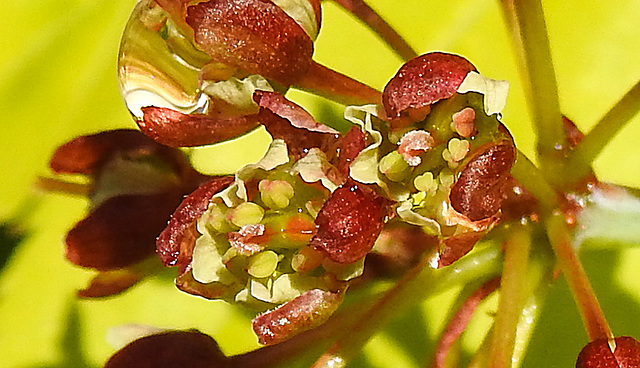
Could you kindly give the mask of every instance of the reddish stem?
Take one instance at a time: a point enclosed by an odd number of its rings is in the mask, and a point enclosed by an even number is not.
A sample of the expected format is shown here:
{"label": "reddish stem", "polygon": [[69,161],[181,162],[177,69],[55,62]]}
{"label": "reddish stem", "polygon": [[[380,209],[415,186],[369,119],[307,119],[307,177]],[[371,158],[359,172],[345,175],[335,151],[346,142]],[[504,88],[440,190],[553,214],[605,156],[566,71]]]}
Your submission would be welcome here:
{"label": "reddish stem", "polygon": [[598,339],[613,339],[613,335],[588,278],[571,242],[571,239],[563,215],[557,214],[551,217],[547,223],[547,233],[559,263],[561,269],[567,281],[575,299],[588,335],[591,342]]}
{"label": "reddish stem", "polygon": [[406,61],[417,56],[416,52],[385,20],[373,9],[362,0],[333,0],[338,4],[361,20],[382,39],[392,48],[394,52]]}
{"label": "reddish stem", "polygon": [[498,288],[501,279],[497,277],[485,283],[468,298],[466,300],[452,318],[443,333],[437,347],[433,362],[431,368],[442,368],[446,367],[446,359],[453,345],[458,339],[466,328],[479,304]]}
{"label": "reddish stem", "polygon": [[315,62],[313,62],[305,75],[295,83],[295,87],[327,98],[346,105],[359,105],[372,103],[381,104],[382,97],[380,92],[364,84]]}

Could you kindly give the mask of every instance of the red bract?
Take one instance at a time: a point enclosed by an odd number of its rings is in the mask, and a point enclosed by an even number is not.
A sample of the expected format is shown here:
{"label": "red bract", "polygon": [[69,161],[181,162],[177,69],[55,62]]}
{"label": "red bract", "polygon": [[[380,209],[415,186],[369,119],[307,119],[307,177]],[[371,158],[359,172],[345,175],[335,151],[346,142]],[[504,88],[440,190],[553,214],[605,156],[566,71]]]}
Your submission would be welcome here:
{"label": "red bract", "polygon": [[106,362],[105,368],[172,368],[177,367],[200,368],[221,368],[230,367],[230,361],[220,350],[216,342],[209,336],[193,330],[191,331],[171,331],[147,336],[134,341],[119,351]]}
{"label": "red bract", "polygon": [[184,194],[192,190],[203,180],[203,176],[193,170],[180,151],[160,145],[137,130],[116,130],[77,138],[60,147],[54,154],[49,165],[55,173],[76,173],[90,175],[92,180],[90,197],[94,203],[90,214],[70,230],[65,240],[67,258],[76,265],[101,271],[88,289],[80,292],[80,296],[91,297],[111,295],[122,291],[137,282],[143,275],[132,267],[154,255],[155,238],[161,232],[174,209],[180,202]]}
{"label": "red bract", "polygon": [[259,125],[256,115],[244,115],[229,117],[217,115],[191,114],[184,114],[178,111],[167,108],[149,106],[141,109],[144,114],[143,119],[137,121],[138,126],[145,134],[161,144],[174,147],[186,147],[206,145],[223,141],[237,137],[250,131]]}
{"label": "red bract", "polygon": [[186,21],[193,29],[196,44],[216,61],[224,63],[249,73],[261,75],[285,85],[290,85],[305,73],[309,67],[313,50],[313,42],[307,33],[290,17],[282,9],[270,2],[255,0],[220,0],[199,3],[188,7]]}
{"label": "red bract", "polygon": [[458,212],[467,217],[472,221],[481,221],[497,214],[501,207],[505,188],[509,180],[511,168],[515,162],[516,150],[511,141],[505,141],[490,145],[471,158],[461,172],[451,191],[450,198],[452,207]]}
{"label": "red bract", "polygon": [[338,132],[324,125],[317,123],[312,116],[301,107],[290,101],[280,94],[272,92],[260,91],[254,91],[254,100],[261,108],[259,113],[260,121],[274,139],[283,139],[287,144],[289,154],[295,159],[301,158],[313,147],[319,148],[331,157],[337,143],[339,136]]}
{"label": "red bract", "polygon": [[[612,343],[607,339],[599,339],[591,342],[582,349],[577,359],[576,368],[635,368],[640,367],[640,343],[632,337],[625,336],[615,338]],[[616,348],[612,351],[613,346]]]}
{"label": "red bract", "polygon": [[474,66],[464,58],[456,55],[434,52],[417,57],[405,63],[386,86],[383,92],[383,105],[388,118],[392,120],[399,118],[404,114],[412,115],[412,110],[422,110],[440,100],[452,97],[468,73],[475,70]]}
{"label": "red bract", "polygon": [[326,253],[329,259],[338,263],[352,263],[364,257],[372,248],[384,225],[388,212],[388,201],[377,195],[369,188],[352,180],[348,180],[345,184],[335,190],[324,204],[315,221],[318,231],[311,241],[310,246]]}

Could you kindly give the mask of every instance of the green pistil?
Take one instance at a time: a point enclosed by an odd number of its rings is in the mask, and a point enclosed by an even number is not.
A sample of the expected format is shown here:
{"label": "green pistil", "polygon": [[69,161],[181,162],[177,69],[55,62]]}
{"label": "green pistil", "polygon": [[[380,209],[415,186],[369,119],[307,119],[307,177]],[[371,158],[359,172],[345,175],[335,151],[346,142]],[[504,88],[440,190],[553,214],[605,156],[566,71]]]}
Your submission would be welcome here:
{"label": "green pistil", "polygon": [[282,180],[276,180],[272,181],[267,179],[260,181],[259,188],[262,201],[268,207],[272,209],[281,209],[289,206],[290,202],[294,195],[294,189],[292,185],[286,181]]}
{"label": "green pistil", "polygon": [[264,214],[264,209],[259,205],[252,202],[244,202],[236,207],[229,211],[228,216],[227,216],[230,222],[239,227],[247,225],[257,224],[261,222],[263,218]]}
{"label": "green pistil", "polygon": [[264,278],[272,275],[275,271],[279,261],[279,256],[275,252],[271,251],[264,251],[251,256],[249,259],[247,272],[252,276],[258,278]]}
{"label": "green pistil", "polygon": [[392,151],[381,159],[379,163],[379,171],[383,173],[390,180],[395,182],[399,182],[406,178],[410,172],[410,169],[403,156],[396,151]]}

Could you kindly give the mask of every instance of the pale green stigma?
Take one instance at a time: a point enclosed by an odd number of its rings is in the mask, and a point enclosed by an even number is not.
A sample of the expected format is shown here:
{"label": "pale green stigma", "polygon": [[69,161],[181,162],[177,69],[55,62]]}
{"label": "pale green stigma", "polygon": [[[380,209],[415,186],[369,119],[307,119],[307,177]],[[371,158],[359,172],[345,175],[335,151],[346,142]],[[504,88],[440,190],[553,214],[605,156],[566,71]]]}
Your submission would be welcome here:
{"label": "pale green stigma", "polygon": [[279,256],[275,252],[271,251],[264,251],[259,253],[255,254],[249,258],[247,272],[252,276],[258,278],[264,278],[272,275],[275,271],[279,261]]}
{"label": "pale green stigma", "polygon": [[276,180],[272,181],[267,179],[260,181],[259,188],[262,200],[267,207],[274,209],[279,209],[287,207],[294,195],[294,189],[292,185],[286,181],[282,180]]}
{"label": "pale green stigma", "polygon": [[247,225],[257,224],[261,222],[263,218],[264,214],[264,209],[256,203],[250,202],[244,202],[229,211],[228,218],[230,222],[239,227]]}

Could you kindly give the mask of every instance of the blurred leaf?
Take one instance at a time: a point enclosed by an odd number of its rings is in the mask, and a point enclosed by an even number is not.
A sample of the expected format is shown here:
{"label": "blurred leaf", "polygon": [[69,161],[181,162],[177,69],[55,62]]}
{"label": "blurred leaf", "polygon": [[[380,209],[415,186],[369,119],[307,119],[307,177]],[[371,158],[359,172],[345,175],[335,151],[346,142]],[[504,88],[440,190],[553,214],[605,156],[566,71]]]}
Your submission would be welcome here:
{"label": "blurred leaf", "polygon": [[0,276],[2,271],[18,246],[24,239],[27,235],[22,231],[18,229],[13,225],[8,223],[2,223],[0,226]]}

